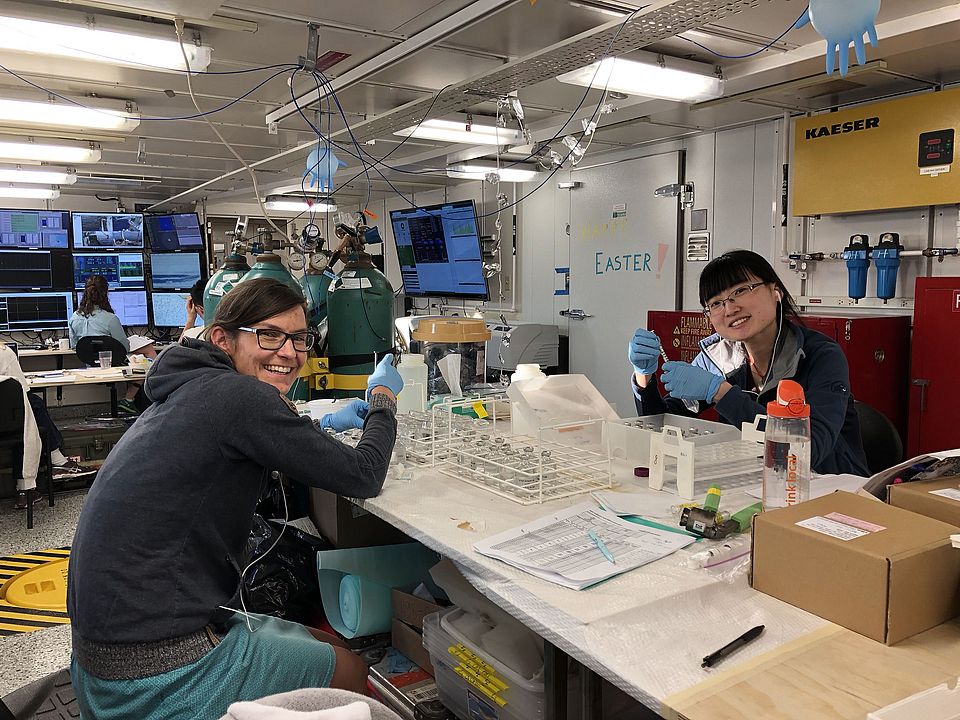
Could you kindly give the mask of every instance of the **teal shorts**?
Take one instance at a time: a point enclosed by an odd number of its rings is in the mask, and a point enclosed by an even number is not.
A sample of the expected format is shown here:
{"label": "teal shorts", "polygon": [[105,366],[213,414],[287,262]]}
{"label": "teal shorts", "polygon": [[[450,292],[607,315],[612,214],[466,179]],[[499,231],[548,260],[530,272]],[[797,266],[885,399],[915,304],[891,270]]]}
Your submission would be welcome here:
{"label": "teal shorts", "polygon": [[74,659],[70,666],[72,679],[83,720],[216,720],[226,713],[228,706],[234,702],[255,700],[265,696],[297,689],[329,687],[335,668],[335,655],[333,647],[314,638],[304,626],[269,616],[253,615],[250,620],[256,632],[250,633],[243,616],[237,613],[229,622],[229,630],[218,645],[198,661],[159,675],[133,680],[103,680],[85,671]]}

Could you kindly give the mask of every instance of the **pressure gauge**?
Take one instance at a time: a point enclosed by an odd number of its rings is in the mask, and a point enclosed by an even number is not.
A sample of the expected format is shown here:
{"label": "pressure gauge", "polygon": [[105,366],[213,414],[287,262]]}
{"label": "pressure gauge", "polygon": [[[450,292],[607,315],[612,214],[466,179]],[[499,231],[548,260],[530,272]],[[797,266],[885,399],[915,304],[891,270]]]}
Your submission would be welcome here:
{"label": "pressure gauge", "polygon": [[287,263],[290,270],[299,271],[303,270],[306,264],[306,259],[303,254],[296,252],[291,252],[288,256]]}
{"label": "pressure gauge", "polygon": [[310,240],[317,240],[321,235],[321,231],[318,225],[314,223],[309,223],[303,228],[302,235],[306,238]]}
{"label": "pressure gauge", "polygon": [[324,252],[319,252],[311,255],[310,258],[310,268],[318,272],[322,272],[329,266],[330,258],[328,254]]}

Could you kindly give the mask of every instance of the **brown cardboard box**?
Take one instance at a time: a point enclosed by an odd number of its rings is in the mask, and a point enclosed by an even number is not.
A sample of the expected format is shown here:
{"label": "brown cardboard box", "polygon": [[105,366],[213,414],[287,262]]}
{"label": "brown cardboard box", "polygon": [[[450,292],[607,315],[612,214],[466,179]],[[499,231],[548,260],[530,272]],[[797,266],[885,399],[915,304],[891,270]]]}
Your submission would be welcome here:
{"label": "brown cardboard box", "polygon": [[411,542],[410,538],[396,528],[346,499],[328,491],[310,488],[310,497],[309,516],[323,537],[330,541],[336,548],[341,549],[395,544]]}
{"label": "brown cardboard box", "polygon": [[751,585],[756,589],[878,641],[890,645],[935,626],[960,614],[960,553],[952,547],[949,536],[957,531],[954,526],[849,493],[839,492],[791,507],[762,513],[754,518]]}
{"label": "brown cardboard box", "polygon": [[444,607],[422,599],[416,596],[398,589],[393,589],[392,594],[393,616],[404,623],[422,631],[424,616],[446,609]]}
{"label": "brown cardboard box", "polygon": [[400,621],[394,617],[391,631],[393,647],[418,665],[432,676],[436,675],[430,660],[429,652],[423,645],[422,633]]}
{"label": "brown cardboard box", "polygon": [[956,526],[960,529],[960,476],[924,481],[920,481],[887,486],[888,504],[904,509]]}

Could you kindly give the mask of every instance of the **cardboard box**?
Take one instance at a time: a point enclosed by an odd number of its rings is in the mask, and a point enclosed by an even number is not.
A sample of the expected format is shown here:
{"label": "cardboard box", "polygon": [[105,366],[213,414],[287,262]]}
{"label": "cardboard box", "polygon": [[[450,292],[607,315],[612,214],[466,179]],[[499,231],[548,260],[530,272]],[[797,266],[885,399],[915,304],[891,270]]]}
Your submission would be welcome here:
{"label": "cardboard box", "polygon": [[960,615],[960,552],[953,548],[949,536],[957,531],[957,527],[850,493],[839,492],[791,507],[762,513],[754,518],[751,585],[756,589],[879,642],[893,644]]}
{"label": "cardboard box", "polygon": [[423,627],[423,620],[425,616],[444,609],[444,607],[422,599],[416,596],[398,589],[393,589],[392,594],[393,617],[421,631]]}
{"label": "cardboard box", "polygon": [[887,486],[887,497],[890,505],[914,512],[955,526],[960,527],[960,477],[952,476],[933,480],[913,482]]}
{"label": "cardboard box", "polygon": [[436,675],[430,659],[429,652],[423,646],[422,629],[420,632],[395,618],[392,622],[391,634],[393,647],[422,668],[432,676]]}
{"label": "cardboard box", "polygon": [[325,490],[310,488],[309,516],[323,537],[330,541],[336,548],[341,549],[387,545],[413,542],[408,536],[388,523],[359,507],[347,499]]}

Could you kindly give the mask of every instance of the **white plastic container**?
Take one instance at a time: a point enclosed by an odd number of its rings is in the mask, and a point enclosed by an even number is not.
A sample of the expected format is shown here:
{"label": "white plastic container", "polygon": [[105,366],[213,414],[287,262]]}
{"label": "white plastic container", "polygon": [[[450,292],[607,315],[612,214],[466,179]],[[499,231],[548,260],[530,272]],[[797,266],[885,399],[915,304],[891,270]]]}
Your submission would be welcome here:
{"label": "white plastic container", "polygon": [[459,607],[424,617],[423,644],[430,654],[440,699],[449,710],[462,719],[481,718],[485,720],[538,720],[544,717],[543,710],[545,691],[541,671],[538,679],[527,679],[516,673],[499,660],[484,651],[457,630],[451,622],[465,614]]}
{"label": "white plastic container", "polygon": [[951,690],[946,682],[926,691],[920,692],[903,700],[876,711],[869,713],[867,720],[960,720],[960,682]]}
{"label": "white plastic container", "polygon": [[[520,403],[514,403],[511,408],[511,434],[535,437],[539,428],[536,417],[530,408]],[[510,386],[517,389],[521,383],[531,380],[545,380],[546,376],[536,364],[519,364],[510,379]]]}
{"label": "white plastic container", "polygon": [[810,498],[810,449],[811,441],[810,418],[810,406],[806,403],[802,387],[793,380],[781,380],[778,386],[777,399],[768,403],[764,458],[762,502],[764,510],[786,507],[804,502]]}
{"label": "white plastic container", "polygon": [[427,396],[427,367],[422,354],[408,353],[402,355],[397,369],[404,382],[404,387],[397,399],[397,413],[420,412],[426,410]]}

